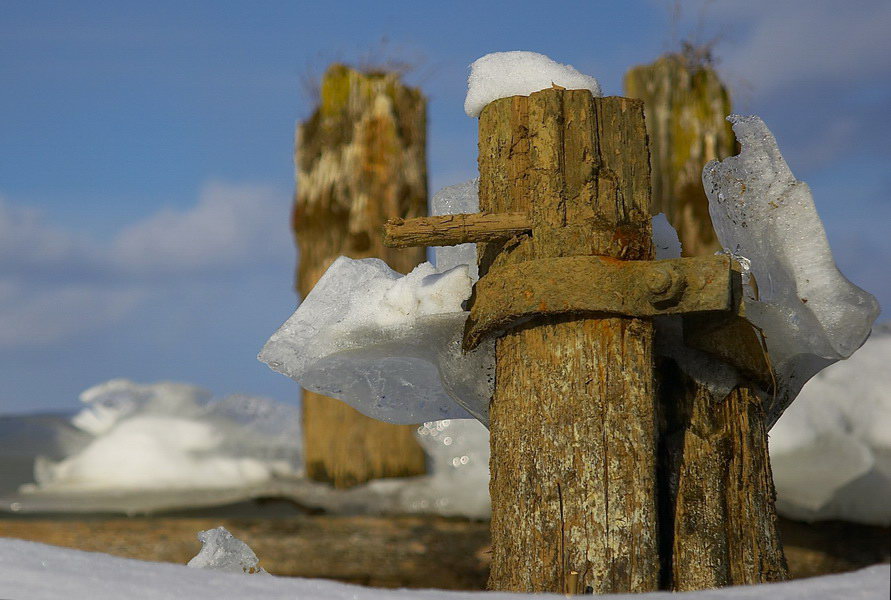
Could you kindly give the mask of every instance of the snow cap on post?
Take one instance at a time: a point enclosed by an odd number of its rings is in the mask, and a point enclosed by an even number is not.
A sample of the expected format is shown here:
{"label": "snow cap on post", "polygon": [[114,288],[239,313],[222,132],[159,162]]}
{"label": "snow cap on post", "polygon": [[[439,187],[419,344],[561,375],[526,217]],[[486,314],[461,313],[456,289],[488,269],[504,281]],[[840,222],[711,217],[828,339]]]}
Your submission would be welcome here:
{"label": "snow cap on post", "polygon": [[483,56],[470,65],[471,71],[468,80],[468,91],[465,101],[465,111],[468,116],[478,117],[484,107],[497,99],[519,95],[527,96],[534,92],[556,86],[568,89],[587,89],[596,97],[602,96],[600,85],[595,78],[581,73],[571,66],[558,63],[543,54],[525,51],[494,52]]}

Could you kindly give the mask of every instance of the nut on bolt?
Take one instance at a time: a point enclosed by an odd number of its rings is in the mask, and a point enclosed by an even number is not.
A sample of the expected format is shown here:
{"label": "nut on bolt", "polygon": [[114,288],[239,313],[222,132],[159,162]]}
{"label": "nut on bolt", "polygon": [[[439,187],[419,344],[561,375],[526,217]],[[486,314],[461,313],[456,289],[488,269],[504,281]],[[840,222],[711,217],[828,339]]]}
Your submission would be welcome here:
{"label": "nut on bolt", "polygon": [[686,284],[685,276],[672,265],[660,265],[652,268],[645,278],[645,284],[650,295],[649,299],[650,303],[659,308],[676,304],[682,295]]}

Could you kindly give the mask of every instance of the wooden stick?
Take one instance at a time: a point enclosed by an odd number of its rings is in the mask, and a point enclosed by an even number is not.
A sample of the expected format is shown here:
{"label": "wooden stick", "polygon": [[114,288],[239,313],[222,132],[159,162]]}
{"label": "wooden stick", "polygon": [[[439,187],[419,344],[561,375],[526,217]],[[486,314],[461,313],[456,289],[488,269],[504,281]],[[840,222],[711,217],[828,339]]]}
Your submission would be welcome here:
{"label": "wooden stick", "polygon": [[450,246],[464,243],[489,242],[510,238],[530,231],[532,226],[529,216],[525,213],[499,213],[463,214],[423,217],[407,219],[398,218],[387,221],[384,227],[384,242],[386,246],[400,248],[422,246]]}

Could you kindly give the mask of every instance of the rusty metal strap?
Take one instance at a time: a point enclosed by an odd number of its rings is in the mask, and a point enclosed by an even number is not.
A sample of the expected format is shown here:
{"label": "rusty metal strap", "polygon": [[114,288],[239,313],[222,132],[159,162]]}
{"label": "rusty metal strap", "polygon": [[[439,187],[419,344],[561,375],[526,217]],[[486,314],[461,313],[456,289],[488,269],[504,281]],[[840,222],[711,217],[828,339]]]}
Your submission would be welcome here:
{"label": "rusty metal strap", "polygon": [[488,335],[511,327],[532,317],[553,316],[575,313],[602,313],[633,317],[734,310],[730,257],[724,255],[652,261],[624,261],[602,256],[579,256],[539,259],[491,269],[476,285],[475,296],[465,330],[464,347],[469,350],[475,347]]}

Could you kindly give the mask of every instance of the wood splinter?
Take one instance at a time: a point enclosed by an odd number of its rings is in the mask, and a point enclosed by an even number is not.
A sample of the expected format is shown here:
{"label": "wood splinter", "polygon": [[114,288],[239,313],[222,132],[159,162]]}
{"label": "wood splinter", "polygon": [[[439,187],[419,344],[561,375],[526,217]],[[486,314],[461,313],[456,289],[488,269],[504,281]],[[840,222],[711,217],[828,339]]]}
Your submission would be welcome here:
{"label": "wood splinter", "polygon": [[389,247],[400,248],[423,246],[451,246],[465,243],[490,242],[506,239],[529,232],[532,228],[531,220],[527,213],[518,212],[514,213],[494,213],[460,214],[424,217],[407,219],[397,218],[388,220],[384,226],[384,244]]}

